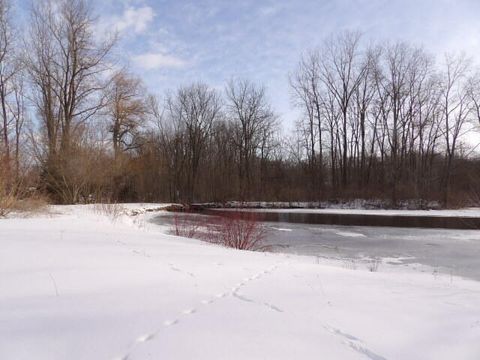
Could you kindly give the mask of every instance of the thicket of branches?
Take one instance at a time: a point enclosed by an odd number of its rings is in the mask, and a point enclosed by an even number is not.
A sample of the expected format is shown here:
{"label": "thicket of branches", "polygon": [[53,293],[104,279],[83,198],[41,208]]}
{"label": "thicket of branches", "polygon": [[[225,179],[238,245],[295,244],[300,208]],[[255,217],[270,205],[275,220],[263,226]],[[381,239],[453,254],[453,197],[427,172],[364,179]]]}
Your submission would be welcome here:
{"label": "thicket of branches", "polygon": [[478,178],[480,167],[474,147],[465,145],[467,136],[478,136],[474,131],[480,120],[480,74],[464,55],[447,55],[437,60],[424,50],[406,43],[388,43],[366,46],[358,33],[346,32],[327,39],[318,48],[306,51],[290,75],[292,102],[301,114],[293,131],[286,131],[271,105],[264,86],[245,79],[231,79],[221,92],[208,84],[195,82],[171,92],[160,98],[149,95],[140,78],[124,68],[119,70],[111,51],[117,36],[94,36],[96,18],[88,0],[44,0],[32,2],[28,29],[22,33],[15,28],[9,0],[0,0],[0,167],[3,192],[11,194],[18,186],[46,194],[57,203],[70,203],[96,201],[170,201],[181,202],[237,200],[308,201],[342,198],[377,198],[389,200],[394,206],[400,199],[415,198],[440,201],[447,206],[468,198],[468,194],[479,192]]}
{"label": "thicket of branches", "polygon": [[[462,141],[479,119],[478,104],[480,77],[464,55],[446,55],[438,62],[423,49],[404,43],[383,44],[369,47],[363,46],[359,33],[344,33],[326,40],[323,46],[304,55],[291,78],[291,82],[297,106],[304,111],[305,116],[298,124],[298,160],[305,161],[311,190],[319,195],[327,189],[336,193],[349,189],[358,191],[379,190],[395,204],[399,197],[437,198],[447,205],[450,198],[452,185],[455,192],[468,191],[468,186],[476,185],[476,166],[472,163],[468,171],[463,170],[470,150]],[[468,181],[459,174],[470,176]]]}

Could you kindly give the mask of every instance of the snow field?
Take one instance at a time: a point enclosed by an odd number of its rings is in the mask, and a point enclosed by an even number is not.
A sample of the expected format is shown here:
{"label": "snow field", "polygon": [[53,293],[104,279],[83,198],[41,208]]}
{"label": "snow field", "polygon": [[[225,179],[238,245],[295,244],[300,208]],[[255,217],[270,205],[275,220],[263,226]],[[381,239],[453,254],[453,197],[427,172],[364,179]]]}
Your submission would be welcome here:
{"label": "snow field", "polygon": [[480,358],[480,284],[474,281],[414,271],[407,267],[383,264],[376,273],[363,268],[349,269],[340,262],[324,261],[314,257],[238,251],[165,234],[165,229],[148,223],[149,214],[144,212],[136,216],[122,216],[114,221],[88,207],[53,207],[51,215],[0,220],[0,360],[37,359],[264,359],[476,359]]}

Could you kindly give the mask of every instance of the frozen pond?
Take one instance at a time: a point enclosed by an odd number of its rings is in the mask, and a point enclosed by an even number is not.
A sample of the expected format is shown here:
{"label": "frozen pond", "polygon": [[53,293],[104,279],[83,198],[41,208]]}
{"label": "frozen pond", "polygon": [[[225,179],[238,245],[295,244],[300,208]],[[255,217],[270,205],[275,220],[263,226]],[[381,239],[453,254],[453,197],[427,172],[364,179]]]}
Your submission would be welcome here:
{"label": "frozen pond", "polygon": [[480,230],[457,230],[406,228],[376,227],[342,226],[312,225],[283,223],[265,223],[270,229],[268,240],[270,244],[282,247],[281,251],[304,255],[313,255],[331,258],[350,259],[396,258],[398,263],[417,263],[430,266],[439,271],[480,280]]}
{"label": "frozen pond", "polygon": [[[432,267],[434,272],[439,272],[466,277],[480,281],[480,230],[462,230],[382,227],[352,226],[318,225],[286,223],[278,222],[265,222],[264,226],[268,228],[266,243],[273,246],[273,251],[351,261],[351,266],[355,266],[355,261],[367,261],[377,258],[401,264],[411,264],[416,263]],[[153,221],[158,224],[171,224],[173,219],[171,215],[157,216]],[[205,218],[204,214],[194,216]]]}

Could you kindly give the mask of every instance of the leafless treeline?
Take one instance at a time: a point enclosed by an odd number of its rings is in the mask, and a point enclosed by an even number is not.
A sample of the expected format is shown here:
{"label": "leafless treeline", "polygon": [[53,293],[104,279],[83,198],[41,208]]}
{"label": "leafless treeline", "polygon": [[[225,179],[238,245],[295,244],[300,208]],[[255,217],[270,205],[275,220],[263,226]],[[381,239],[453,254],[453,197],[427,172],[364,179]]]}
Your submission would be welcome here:
{"label": "leafless treeline", "polygon": [[302,114],[292,135],[282,133],[279,119],[271,107],[264,86],[247,80],[231,79],[221,91],[202,83],[192,83],[158,98],[148,94],[141,80],[125,68],[118,69],[112,51],[116,36],[94,36],[95,18],[88,0],[45,0],[33,2],[28,29],[22,34],[14,28],[9,0],[0,0],[0,148],[2,156],[0,190],[22,184],[39,189],[58,202],[67,203],[100,200],[124,201],[139,200],[149,201],[316,200],[337,197],[380,197],[394,201],[408,197],[442,200],[447,205],[451,196],[477,187],[478,162],[469,153],[463,141],[480,118],[480,78],[464,55],[448,56],[438,62],[424,50],[402,43],[365,46],[357,33],[344,33],[329,39],[320,47],[305,54],[290,77],[293,101]]}
{"label": "leafless treeline", "polygon": [[395,203],[400,196],[428,197],[435,193],[444,203],[448,202],[454,162],[457,157],[465,157],[465,149],[461,142],[466,134],[478,120],[478,76],[464,55],[447,55],[438,63],[422,48],[417,48],[405,43],[384,44],[367,47],[362,44],[360,35],[356,33],[344,33],[326,41],[321,47],[305,54],[291,79],[296,104],[304,113],[304,117],[298,125],[298,158],[306,160],[311,190],[320,194],[329,190],[339,194],[346,190],[361,191],[368,189],[380,189]]}

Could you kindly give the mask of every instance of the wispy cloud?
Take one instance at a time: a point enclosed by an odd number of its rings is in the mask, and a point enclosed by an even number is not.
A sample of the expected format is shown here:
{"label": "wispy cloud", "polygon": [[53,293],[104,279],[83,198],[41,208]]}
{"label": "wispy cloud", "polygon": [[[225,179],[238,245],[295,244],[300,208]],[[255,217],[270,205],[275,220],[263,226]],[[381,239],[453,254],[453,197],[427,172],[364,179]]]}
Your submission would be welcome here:
{"label": "wispy cloud", "polygon": [[112,30],[124,33],[132,32],[138,35],[146,32],[149,26],[154,20],[156,14],[153,8],[147,5],[141,6],[128,6],[124,9],[122,14],[104,18],[104,27],[108,30]]}
{"label": "wispy cloud", "polygon": [[126,8],[122,16],[116,24],[117,30],[122,31],[129,29],[133,29],[134,33],[142,33],[146,30],[148,26],[153,20],[155,16],[155,12],[152,7],[148,6],[137,7],[139,8],[131,7]]}
{"label": "wispy cloud", "polygon": [[133,61],[136,66],[145,70],[155,70],[167,68],[182,68],[187,65],[187,62],[180,58],[175,56],[161,53],[148,52],[138,55],[133,56]]}

